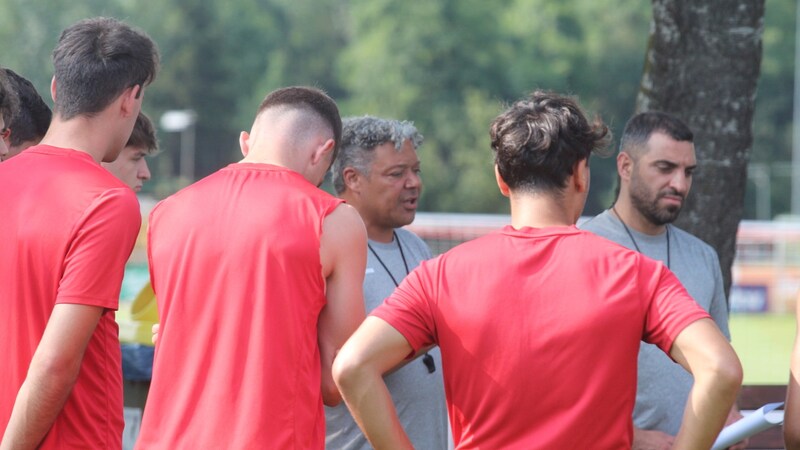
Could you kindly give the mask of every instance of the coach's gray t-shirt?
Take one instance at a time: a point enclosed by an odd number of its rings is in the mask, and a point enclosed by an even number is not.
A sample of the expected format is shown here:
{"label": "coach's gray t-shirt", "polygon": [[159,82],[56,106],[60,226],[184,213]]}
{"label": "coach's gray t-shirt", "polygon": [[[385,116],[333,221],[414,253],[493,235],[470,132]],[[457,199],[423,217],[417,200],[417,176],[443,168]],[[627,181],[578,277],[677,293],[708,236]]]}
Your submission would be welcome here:
{"label": "coach's gray t-shirt", "polygon": [[[428,352],[434,359],[435,371],[430,373],[421,356],[405,366],[384,378],[395,405],[400,421],[416,449],[447,449],[447,414],[444,394],[440,353],[437,347]],[[418,237],[405,229],[396,229],[397,239],[390,243],[382,243],[369,240],[369,244],[381,261],[369,249],[363,288],[367,314],[378,306],[393,292],[396,287],[387,269],[399,284],[407,275],[403,255],[410,272],[422,261],[431,258],[429,247]],[[338,407],[325,407],[326,421],[326,448],[330,450],[351,450],[372,448],[352,418],[343,402]],[[398,246],[398,241],[402,248],[402,256]]]}
{"label": "coach's gray t-shirt", "polygon": [[[667,225],[669,233],[653,236],[640,233],[628,227],[633,239],[626,231],[621,221],[609,209],[583,224],[580,227],[634,250],[638,244],[640,253],[667,264],[669,258],[669,267],[696,302],[708,312],[726,337],[730,339],[728,324],[728,310],[718,258],[714,249],[696,237],[672,225]],[[638,378],[636,402],[633,417],[635,426],[641,429],[658,430],[674,436],[679,430],[689,392],[693,383],[693,377],[656,346],[642,342],[638,359]]]}

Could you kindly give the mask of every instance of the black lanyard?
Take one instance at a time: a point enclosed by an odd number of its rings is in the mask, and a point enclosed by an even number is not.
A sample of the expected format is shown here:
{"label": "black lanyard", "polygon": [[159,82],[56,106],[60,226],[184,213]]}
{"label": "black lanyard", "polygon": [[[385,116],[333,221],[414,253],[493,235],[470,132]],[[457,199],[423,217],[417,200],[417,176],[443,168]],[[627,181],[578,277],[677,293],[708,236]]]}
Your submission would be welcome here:
{"label": "black lanyard", "polygon": [[[396,287],[400,285],[389,269],[369,243],[367,244],[369,249],[384,269],[391,279]],[[395,231],[393,231],[393,238],[396,242],[405,268],[405,276],[407,276],[410,272],[399,237]],[[422,357],[422,361],[425,365],[429,373],[435,373],[435,362],[432,356],[427,353]]]}
{"label": "black lanyard", "polygon": [[[626,224],[621,217],[617,212],[614,206],[612,206],[612,210],[617,217],[633,244],[637,252],[642,253],[632,233]],[[670,268],[670,238],[669,227],[668,223],[665,227],[666,233],[666,265],[669,270]]]}

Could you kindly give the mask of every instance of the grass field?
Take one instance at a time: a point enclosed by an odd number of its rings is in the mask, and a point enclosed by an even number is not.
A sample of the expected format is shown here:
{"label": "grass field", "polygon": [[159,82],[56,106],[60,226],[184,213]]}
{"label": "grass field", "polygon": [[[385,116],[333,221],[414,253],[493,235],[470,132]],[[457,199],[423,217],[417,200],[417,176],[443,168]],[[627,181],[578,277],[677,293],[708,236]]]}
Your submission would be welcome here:
{"label": "grass field", "polygon": [[789,360],[795,333],[795,320],[793,315],[759,314],[732,314],[730,321],[730,328],[732,336],[732,343],[739,356],[744,369],[744,384],[786,384],[788,380],[789,366]]}

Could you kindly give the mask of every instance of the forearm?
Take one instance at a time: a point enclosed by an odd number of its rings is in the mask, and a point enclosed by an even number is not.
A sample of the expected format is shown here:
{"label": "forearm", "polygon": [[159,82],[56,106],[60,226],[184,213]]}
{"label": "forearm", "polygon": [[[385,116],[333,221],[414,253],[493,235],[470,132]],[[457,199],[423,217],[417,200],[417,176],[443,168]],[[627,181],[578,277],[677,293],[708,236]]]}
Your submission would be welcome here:
{"label": "forearm", "polygon": [[60,413],[71,391],[77,377],[77,370],[72,374],[64,374],[60,376],[51,374],[42,374],[38,376],[32,372],[21,387],[14,405],[11,416],[0,446],[1,450],[12,449],[35,449],[47,433]]}
{"label": "forearm", "polygon": [[414,449],[400,423],[390,394],[380,374],[353,370],[345,373],[337,378],[342,395],[352,415],[373,447],[377,449]]}
{"label": "forearm", "polygon": [[710,448],[723,427],[737,396],[741,380],[735,373],[724,372],[713,375],[695,375],[695,382],[688,399],[684,413],[682,426],[675,440],[674,449]]}
{"label": "forearm", "polygon": [[104,308],[92,306],[69,304],[57,304],[54,308],[43,336],[32,359],[26,379],[19,390],[0,449],[18,449],[35,448],[49,430],[61,411],[76,382],[81,366],[85,349]]}

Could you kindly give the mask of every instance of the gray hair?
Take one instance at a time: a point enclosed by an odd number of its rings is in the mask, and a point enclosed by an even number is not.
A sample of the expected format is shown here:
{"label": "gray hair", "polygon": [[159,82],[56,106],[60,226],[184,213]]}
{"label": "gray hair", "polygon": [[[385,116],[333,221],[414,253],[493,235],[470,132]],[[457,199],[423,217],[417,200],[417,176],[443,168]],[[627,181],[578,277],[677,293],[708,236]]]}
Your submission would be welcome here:
{"label": "gray hair", "polygon": [[422,143],[423,137],[417,130],[412,122],[378,118],[371,116],[351,117],[343,119],[342,141],[339,154],[332,166],[332,181],[337,194],[344,192],[346,186],[343,177],[343,171],[348,167],[352,167],[365,175],[369,175],[375,148],[388,142],[393,142],[396,150],[400,151],[404,142],[409,139],[416,151]]}

